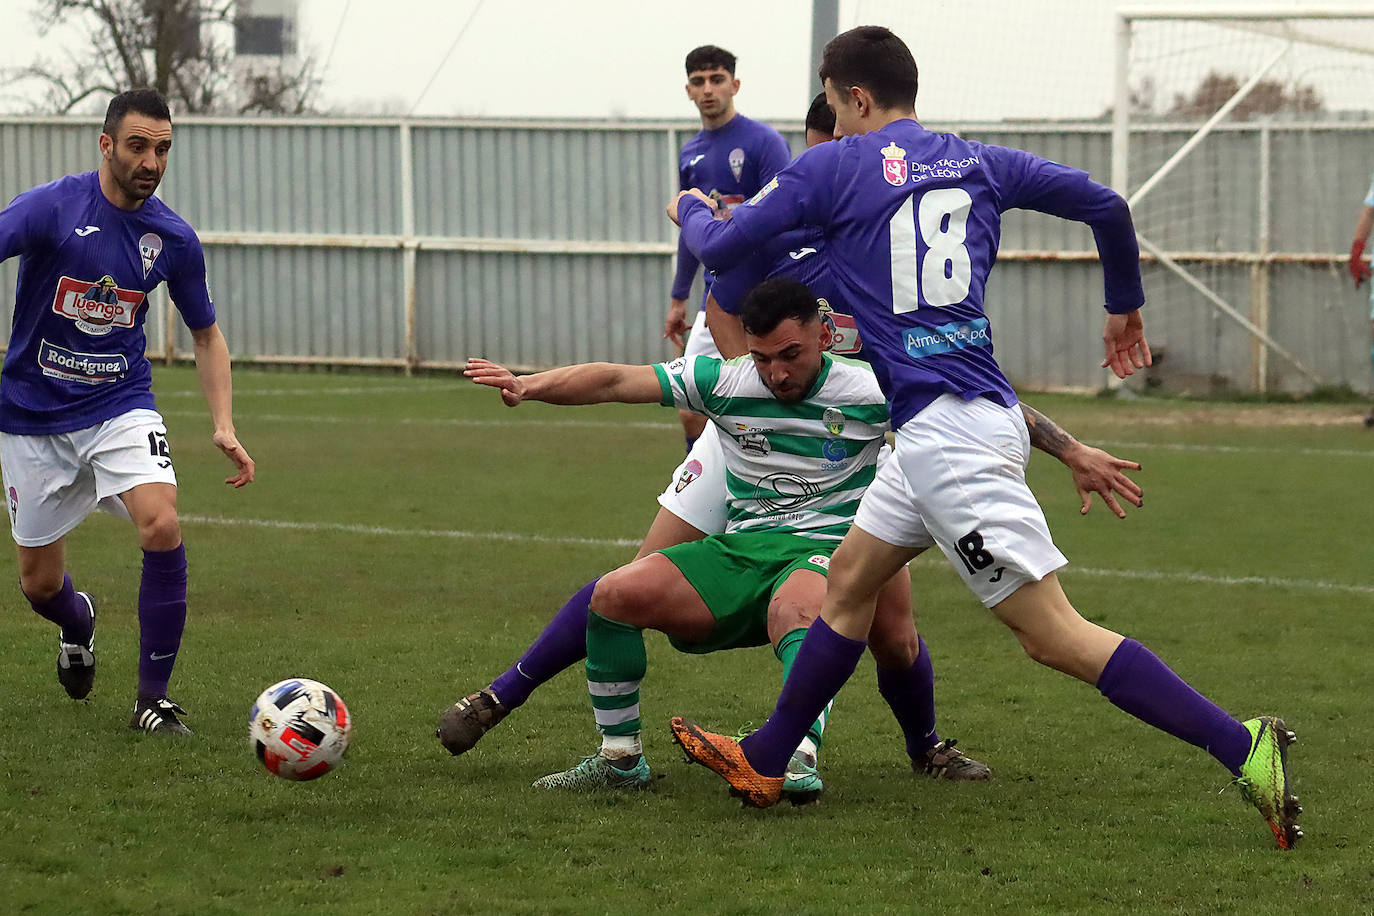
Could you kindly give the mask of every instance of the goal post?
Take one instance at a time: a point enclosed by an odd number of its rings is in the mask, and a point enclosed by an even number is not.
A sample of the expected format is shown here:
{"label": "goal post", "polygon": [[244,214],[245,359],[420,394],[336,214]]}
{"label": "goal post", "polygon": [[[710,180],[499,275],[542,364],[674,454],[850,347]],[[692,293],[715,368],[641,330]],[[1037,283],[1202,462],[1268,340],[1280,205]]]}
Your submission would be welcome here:
{"label": "goal post", "polygon": [[[1114,17],[1115,58],[1111,139],[1111,182],[1131,205],[1154,296],[1202,305],[1208,319],[1168,314],[1180,334],[1210,334],[1214,357],[1229,349],[1232,363],[1238,346],[1215,323],[1228,322],[1241,327],[1249,353],[1248,389],[1267,392],[1273,375],[1284,389],[1308,389],[1325,383],[1308,354],[1317,343],[1296,338],[1292,344],[1276,330],[1272,312],[1296,303],[1272,302],[1279,264],[1318,271],[1300,286],[1284,276],[1284,295],[1350,323],[1343,304],[1348,298],[1337,283],[1344,255],[1333,241],[1350,229],[1317,225],[1315,213],[1297,213],[1292,201],[1302,200],[1343,225],[1356,209],[1347,202],[1363,190],[1350,174],[1374,168],[1374,148],[1360,167],[1358,152],[1327,140],[1331,132],[1358,125],[1368,131],[1374,106],[1374,7],[1368,4],[1331,4],[1308,7],[1122,9]],[[1206,348],[1188,347],[1197,374],[1207,370]],[[1352,325],[1346,331],[1367,338],[1369,333]],[[1293,326],[1291,317],[1276,324]]]}

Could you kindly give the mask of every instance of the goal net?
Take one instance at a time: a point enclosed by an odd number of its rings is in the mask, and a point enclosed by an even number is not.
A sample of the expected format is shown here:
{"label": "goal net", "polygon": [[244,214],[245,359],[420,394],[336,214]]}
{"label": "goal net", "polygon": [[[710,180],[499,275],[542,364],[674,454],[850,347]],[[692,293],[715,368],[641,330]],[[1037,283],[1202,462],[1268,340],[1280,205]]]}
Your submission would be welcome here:
{"label": "goal net", "polygon": [[1143,253],[1151,340],[1163,353],[1158,377],[1189,391],[1304,391],[1341,382],[1367,388],[1370,356],[1367,304],[1344,272],[1350,237],[1374,164],[1374,11],[1367,3],[1361,8],[1221,9],[1187,12],[1123,11],[1117,15],[1112,164],[1112,184],[1130,200]]}

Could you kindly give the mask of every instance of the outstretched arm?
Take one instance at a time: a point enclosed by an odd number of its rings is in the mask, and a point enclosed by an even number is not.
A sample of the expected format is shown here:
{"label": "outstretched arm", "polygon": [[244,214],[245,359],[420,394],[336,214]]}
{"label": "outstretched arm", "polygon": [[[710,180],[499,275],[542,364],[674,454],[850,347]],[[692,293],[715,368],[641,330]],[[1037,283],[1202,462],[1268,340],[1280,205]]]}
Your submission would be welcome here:
{"label": "outstretched arm", "polygon": [[662,388],[652,365],[633,366],[605,363],[579,364],[518,377],[505,367],[481,358],[469,358],[464,371],[465,376],[480,384],[499,389],[504,404],[513,407],[529,399],[563,406],[611,402],[634,403],[659,403],[662,398]]}
{"label": "outstretched arm", "polygon": [[255,463],[238,441],[232,417],[232,391],[230,359],[226,341],[216,322],[207,327],[191,330],[197,373],[214,424],[213,442],[236,467],[237,473],[224,481],[239,489],[252,482],[255,476]]}
{"label": "outstretched arm", "polygon": [[1094,491],[1119,518],[1125,518],[1126,514],[1116,498],[1117,494],[1138,508],[1143,506],[1143,490],[1123,473],[1124,469],[1140,470],[1141,466],[1135,462],[1117,458],[1102,450],[1082,444],[1047,416],[1021,401],[1020,405],[1030,433],[1030,441],[1033,446],[1055,457],[1071,469],[1073,474],[1074,484],[1082,502],[1080,514],[1087,514],[1091,505],[1091,496]]}

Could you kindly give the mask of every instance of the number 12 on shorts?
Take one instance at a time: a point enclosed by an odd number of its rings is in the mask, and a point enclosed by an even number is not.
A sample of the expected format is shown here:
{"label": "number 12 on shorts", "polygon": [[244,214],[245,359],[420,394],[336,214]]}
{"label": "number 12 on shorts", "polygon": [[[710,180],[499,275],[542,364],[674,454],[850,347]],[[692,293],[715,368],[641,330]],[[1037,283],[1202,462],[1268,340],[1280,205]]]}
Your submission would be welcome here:
{"label": "number 12 on shorts", "polygon": [[168,468],[172,465],[169,444],[165,434],[157,431],[150,431],[147,436],[152,457],[164,459],[158,462],[158,467],[164,469]]}

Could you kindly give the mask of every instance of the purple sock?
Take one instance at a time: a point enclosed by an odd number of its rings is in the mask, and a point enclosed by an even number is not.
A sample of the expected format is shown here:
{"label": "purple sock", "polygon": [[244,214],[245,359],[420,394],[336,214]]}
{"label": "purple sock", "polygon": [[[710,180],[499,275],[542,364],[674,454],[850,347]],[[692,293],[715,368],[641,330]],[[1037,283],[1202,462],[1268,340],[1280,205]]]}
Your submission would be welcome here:
{"label": "purple sock", "polygon": [[1250,749],[1251,739],[1249,732],[1241,723],[1191,687],[1149,650],[1135,640],[1125,638],[1110,658],[1097,682],[1098,690],[1113,704],[1142,721],[1209,752],[1231,772],[1237,774]]}
{"label": "purple sock", "polygon": [[755,770],[764,776],[782,776],[788,762],[810,726],[851,675],[866,648],[864,641],[850,639],[834,632],[821,618],[817,618],[808,629],[780,695],[775,710],[764,726],[741,741],[745,756]]}
{"label": "purple sock", "polygon": [[578,590],[559,611],[515,664],[492,682],[491,688],[503,705],[510,709],[517,708],[524,703],[535,689],[565,669],[586,658],[586,632],[589,610],[589,603],[598,579],[594,579]]}
{"label": "purple sock", "polygon": [[63,586],[57,594],[43,602],[28,598],[33,610],[41,616],[58,625],[62,631],[61,637],[64,642],[85,645],[90,641],[93,625],[87,605],[76,593],[70,575],[64,574]]}
{"label": "purple sock", "polygon": [[919,656],[909,668],[900,670],[877,668],[877,684],[880,693],[887,703],[902,729],[905,738],[907,754],[914,760],[924,760],[925,752],[940,742],[936,727],[936,714],[933,690],[933,670],[926,644],[918,635]]}
{"label": "purple sock", "polygon": [[138,605],[140,644],[138,697],[165,697],[181,641],[187,614],[187,563],[184,543],[169,551],[143,551],[144,555]]}

